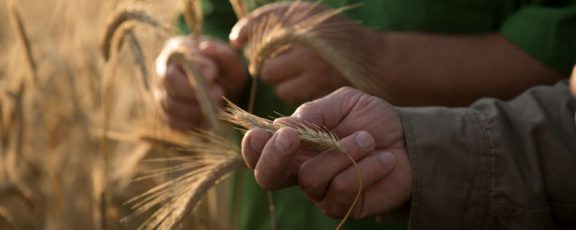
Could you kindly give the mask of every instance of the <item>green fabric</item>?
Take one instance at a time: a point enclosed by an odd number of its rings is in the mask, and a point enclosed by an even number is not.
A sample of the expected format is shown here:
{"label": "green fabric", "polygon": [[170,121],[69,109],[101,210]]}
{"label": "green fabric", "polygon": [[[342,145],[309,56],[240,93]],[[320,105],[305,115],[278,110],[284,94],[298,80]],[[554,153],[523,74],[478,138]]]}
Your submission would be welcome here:
{"label": "green fabric", "polygon": [[[387,31],[413,31],[452,34],[473,34],[493,32],[501,32],[511,41],[542,62],[563,73],[569,73],[572,64],[576,63],[576,37],[575,33],[576,23],[574,5],[575,0],[527,0],[523,1],[511,0],[438,0],[434,1],[418,0],[324,0],[325,4],[335,7],[362,2],[362,6],[346,13],[350,18],[376,30]],[[276,209],[278,229],[334,229],[338,221],[325,216],[314,206],[307,201],[303,193],[296,187],[273,192]],[[233,202],[240,205],[240,217],[237,229],[245,230],[271,229],[266,192],[259,188],[250,172],[239,172],[231,182],[244,181],[240,197]],[[205,15],[205,32],[209,35],[227,40],[228,33],[236,20],[233,12],[227,0],[203,0]],[[275,112],[288,115],[295,109],[295,105],[288,105],[277,98],[273,88],[259,83],[257,95],[255,113],[265,117],[277,116]],[[377,224],[373,219],[348,221],[344,229],[406,229],[406,225],[389,225]],[[187,31],[182,16],[179,21],[180,29]]]}
{"label": "green fabric", "polygon": [[573,3],[571,7],[560,8],[546,7],[526,7],[520,10],[509,18],[502,26],[500,30],[510,41],[516,44],[528,53],[567,76],[569,76],[572,68],[576,61],[576,3]]}
{"label": "green fabric", "polygon": [[347,14],[352,18],[360,21],[365,25],[378,30],[387,31],[413,31],[449,34],[473,34],[495,32],[500,32],[513,43],[535,58],[567,76],[569,76],[576,59],[576,0],[527,0],[523,1],[505,0],[438,0],[434,1],[416,0],[348,0],[347,3],[364,3],[363,7],[351,11]]}

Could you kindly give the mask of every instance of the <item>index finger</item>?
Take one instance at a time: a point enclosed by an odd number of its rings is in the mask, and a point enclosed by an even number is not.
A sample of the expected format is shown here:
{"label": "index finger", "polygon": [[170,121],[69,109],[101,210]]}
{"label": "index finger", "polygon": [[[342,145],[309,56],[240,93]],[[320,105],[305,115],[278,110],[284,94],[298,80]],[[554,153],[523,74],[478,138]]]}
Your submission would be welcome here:
{"label": "index finger", "polygon": [[[245,46],[251,38],[250,37],[254,29],[254,26],[265,20],[264,16],[268,16],[274,14],[280,14],[284,13],[288,14],[293,11],[297,11],[292,6],[297,6],[298,3],[284,2],[278,2],[265,5],[255,10],[247,16],[239,20],[233,28],[229,36],[230,43],[233,47],[237,48],[241,48]],[[280,16],[275,19],[282,19],[287,17],[280,17]]]}
{"label": "index finger", "polygon": [[300,145],[300,141],[294,129],[288,128],[282,128],[273,134],[273,135],[265,145],[261,153],[260,158],[256,164],[254,172],[254,175],[259,185],[265,189],[270,190],[276,190],[296,183],[298,166],[292,163],[296,157],[296,153],[299,149]]}
{"label": "index finger", "polygon": [[361,91],[348,87],[343,87],[324,97],[310,102],[308,102],[297,108],[297,110],[293,113],[292,118],[293,118],[325,128],[332,130],[340,136],[347,136],[352,133],[341,133],[344,132],[349,132],[349,130],[339,130],[338,127],[339,123],[346,117],[347,117],[357,104],[357,101],[364,95]]}

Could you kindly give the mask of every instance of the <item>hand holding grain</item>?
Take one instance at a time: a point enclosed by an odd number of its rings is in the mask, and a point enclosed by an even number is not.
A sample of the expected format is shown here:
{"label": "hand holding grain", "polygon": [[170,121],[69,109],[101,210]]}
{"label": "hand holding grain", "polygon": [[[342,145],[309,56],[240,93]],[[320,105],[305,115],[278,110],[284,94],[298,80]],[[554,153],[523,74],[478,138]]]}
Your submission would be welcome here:
{"label": "hand holding grain", "polygon": [[[343,88],[323,98],[304,104],[290,117],[275,120],[285,124],[308,123],[329,129],[339,137],[348,152],[358,163],[363,180],[364,190],[362,197],[352,213],[352,217],[359,218],[385,213],[404,204],[410,198],[412,178],[399,116],[394,107],[380,99],[350,88]],[[332,150],[318,152],[303,146],[292,128],[283,128],[271,135],[260,128],[253,128],[244,137],[242,147],[243,156],[246,162],[254,171],[257,182],[265,189],[274,190],[297,184],[317,206],[329,216],[339,218],[343,217],[351,205],[357,193],[359,183],[352,164],[345,155]]]}
{"label": "hand holding grain", "polygon": [[156,69],[160,80],[159,82],[160,86],[156,93],[156,97],[161,104],[166,116],[167,121],[170,127],[179,130],[189,130],[206,126],[206,119],[203,118],[195,91],[191,86],[181,66],[173,61],[166,60],[171,52],[178,49],[182,49],[186,50],[188,58],[196,64],[206,79],[210,96],[217,107],[221,107],[223,95],[234,100],[239,97],[247,81],[247,74],[243,65],[238,55],[233,49],[223,42],[214,40],[205,39],[201,41],[197,41],[190,37],[177,37],[169,40],[156,61]]}
{"label": "hand holding grain", "polygon": [[[331,15],[318,20],[312,18],[327,12],[328,8],[316,3],[306,2],[297,2],[295,3],[283,3],[269,4],[256,10],[236,24],[230,35],[230,41],[233,46],[250,48],[250,42],[266,42],[257,40],[262,39],[262,33],[266,31],[266,27],[271,27],[283,25],[289,30],[293,28],[302,28],[314,24],[305,34],[311,37],[321,38],[320,46],[333,48],[346,54],[352,60],[360,60],[361,64],[369,65],[363,60],[371,60],[367,57],[373,53],[378,43],[378,34],[355,23],[340,15]],[[324,96],[337,89],[351,84],[336,67],[325,58],[329,56],[337,56],[328,52],[320,52],[295,41],[293,45],[282,47],[263,63],[259,71],[259,77],[266,83],[275,87],[277,95],[282,99],[288,102],[304,102]]]}

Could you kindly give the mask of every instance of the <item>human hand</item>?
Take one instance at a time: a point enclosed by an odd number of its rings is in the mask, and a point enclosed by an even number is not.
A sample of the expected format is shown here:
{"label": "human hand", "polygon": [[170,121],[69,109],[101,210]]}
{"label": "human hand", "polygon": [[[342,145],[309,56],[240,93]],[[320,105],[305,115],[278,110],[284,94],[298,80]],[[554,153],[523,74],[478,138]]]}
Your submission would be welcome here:
{"label": "human hand", "polygon": [[180,36],[169,40],[156,60],[156,70],[160,80],[160,87],[155,92],[156,98],[161,104],[166,116],[167,121],[170,127],[179,130],[188,130],[207,126],[206,121],[203,117],[196,97],[196,93],[189,83],[182,67],[177,63],[171,60],[167,60],[171,52],[180,49],[186,50],[188,58],[195,63],[202,73],[206,80],[208,91],[213,102],[217,107],[222,106],[222,97],[225,96],[233,100],[237,99],[240,95],[247,81],[247,73],[237,53],[229,46],[223,42],[210,39],[204,39],[197,41],[190,37]]}
{"label": "human hand", "polygon": [[[304,104],[290,118],[282,118],[275,121],[283,124],[310,123],[330,130],[339,137],[347,152],[358,164],[362,177],[364,189],[361,199],[355,207],[351,217],[360,218],[385,213],[401,206],[409,200],[412,186],[412,174],[404,142],[403,132],[399,116],[394,107],[379,98],[371,96],[350,88],[342,88],[323,98]],[[343,217],[351,205],[358,191],[359,183],[353,165],[345,155],[332,150],[319,152],[303,146],[292,128],[283,128],[272,135],[259,128],[253,128],[245,134],[242,145],[242,152],[247,165],[253,169],[257,182],[265,189],[274,190],[297,184],[317,206],[329,216],[338,218]]]}
{"label": "human hand", "polygon": [[[275,87],[277,95],[282,99],[288,102],[304,102],[324,96],[340,87],[350,85],[349,81],[321,56],[326,56],[302,45],[296,44],[283,51],[276,54],[264,62],[259,72],[262,81]],[[379,42],[379,34],[361,26],[340,15],[336,15],[325,20],[312,28],[307,34],[312,34],[320,36],[325,43],[329,43],[337,49],[342,50],[352,58],[364,65],[369,66],[368,60],[372,60],[371,55],[377,53]],[[239,21],[232,30],[230,37],[231,44],[238,48],[247,46],[253,38],[253,31],[258,31],[264,22],[271,21],[276,17],[280,19],[279,24],[283,24],[289,27],[305,21],[313,16],[329,10],[322,5],[308,2],[298,2],[294,3],[278,3],[266,5],[256,10],[248,16]]]}
{"label": "human hand", "polygon": [[570,88],[572,93],[576,98],[576,64],[573,69],[570,81]]}

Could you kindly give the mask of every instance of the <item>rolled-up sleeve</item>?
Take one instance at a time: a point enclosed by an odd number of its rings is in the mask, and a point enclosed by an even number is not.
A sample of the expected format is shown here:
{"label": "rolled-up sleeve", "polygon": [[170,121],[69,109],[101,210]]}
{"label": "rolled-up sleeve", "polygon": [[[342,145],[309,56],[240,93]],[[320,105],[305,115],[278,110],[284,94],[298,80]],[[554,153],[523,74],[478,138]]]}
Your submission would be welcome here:
{"label": "rolled-up sleeve", "polygon": [[500,28],[500,33],[504,35],[507,39],[521,48],[529,54],[556,70],[568,76],[572,66],[576,61],[576,2],[569,6],[557,7],[547,7],[536,5],[523,7],[507,19]]}
{"label": "rolled-up sleeve", "polygon": [[576,130],[574,122],[574,104],[565,82],[553,87],[537,87],[508,102],[489,99],[481,100],[469,108],[452,109],[448,108],[399,108],[413,171],[413,193],[411,202],[409,224],[411,229],[452,229],[552,229],[560,227],[576,228],[576,182],[573,178],[576,173]]}

